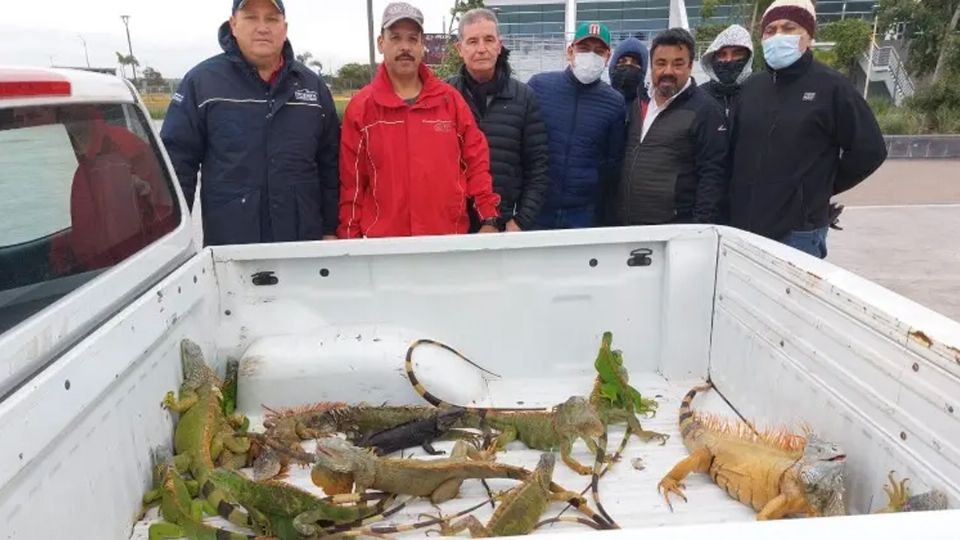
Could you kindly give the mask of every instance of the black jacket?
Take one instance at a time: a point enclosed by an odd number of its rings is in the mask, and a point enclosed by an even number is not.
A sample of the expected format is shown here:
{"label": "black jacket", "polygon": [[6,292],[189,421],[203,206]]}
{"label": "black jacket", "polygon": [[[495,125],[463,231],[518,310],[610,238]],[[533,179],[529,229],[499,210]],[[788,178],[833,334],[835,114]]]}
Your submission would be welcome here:
{"label": "black jacket", "polygon": [[715,101],[691,80],[691,85],[678,96],[654,121],[645,139],[641,142],[643,120],[639,101],[632,105],[628,122],[628,137],[620,183],[613,197],[612,206],[615,225],[634,225],[692,222],[716,224],[728,182],[728,156],[729,136],[723,112]]}
{"label": "black jacket", "polygon": [[735,122],[733,172],[731,188],[731,219],[734,226],[779,240],[792,231],[805,231],[829,226],[829,198],[856,186],[879,167],[886,158],[886,147],[876,119],[862,96],[843,75],[815,61],[809,51],[792,66],[776,72],[769,70],[755,75],[746,81],[741,92],[741,102]]}
{"label": "black jacket", "polygon": [[716,100],[724,111],[729,123],[735,116],[736,111],[740,103],[741,86],[737,85],[728,90],[723,85],[716,81],[710,80],[699,87]]}
{"label": "black jacket", "polygon": [[468,76],[464,67],[459,74],[449,78],[447,82],[459,90],[471,108],[480,128],[486,135],[490,151],[490,165],[496,193],[501,196],[500,211],[503,224],[512,219],[524,230],[531,229],[539,216],[549,184],[547,173],[548,160],[547,132],[541,117],[538,101],[532,90],[525,84],[513,78],[504,53],[497,62],[498,89],[488,101],[485,114],[480,114],[466,80]]}
{"label": "black jacket", "polygon": [[223,23],[219,35],[223,53],[203,62],[188,72],[172,100],[161,131],[161,135],[189,205],[193,207],[198,171],[202,168],[202,194],[204,241],[209,245],[318,240],[324,235],[335,235],[338,222],[339,181],[338,166],[340,128],[331,93],[318,75],[296,60],[288,41],[283,48],[284,65],[275,83],[269,86],[243,57],[227,23]]}

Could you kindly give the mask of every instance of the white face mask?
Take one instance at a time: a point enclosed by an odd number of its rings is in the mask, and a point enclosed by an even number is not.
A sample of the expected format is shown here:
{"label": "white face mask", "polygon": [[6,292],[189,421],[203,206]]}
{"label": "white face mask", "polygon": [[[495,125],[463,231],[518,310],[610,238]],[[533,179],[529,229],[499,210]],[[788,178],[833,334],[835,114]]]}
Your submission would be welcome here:
{"label": "white face mask", "polygon": [[573,74],[582,84],[591,84],[599,79],[606,65],[606,61],[604,57],[592,52],[577,52],[574,56],[572,67]]}

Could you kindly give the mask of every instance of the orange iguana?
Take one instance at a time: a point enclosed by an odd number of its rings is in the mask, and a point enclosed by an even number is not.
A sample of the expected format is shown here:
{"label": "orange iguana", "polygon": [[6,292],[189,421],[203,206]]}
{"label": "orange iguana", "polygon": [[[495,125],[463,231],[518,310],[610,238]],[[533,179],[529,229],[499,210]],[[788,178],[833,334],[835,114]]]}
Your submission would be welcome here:
{"label": "orange iguana", "polygon": [[691,455],[676,465],[661,481],[658,486],[672,512],[669,496],[671,492],[686,500],[682,481],[691,472],[706,473],[731,496],[758,511],[757,520],[777,519],[790,515],[820,516],[845,514],[843,481],[845,455],[837,445],[823,441],[810,434],[804,436],[794,435],[782,430],[758,432],[749,425],[691,411],[691,403],[698,392],[710,389],[710,383],[693,389],[685,396],[680,407],[679,426],[684,443]]}

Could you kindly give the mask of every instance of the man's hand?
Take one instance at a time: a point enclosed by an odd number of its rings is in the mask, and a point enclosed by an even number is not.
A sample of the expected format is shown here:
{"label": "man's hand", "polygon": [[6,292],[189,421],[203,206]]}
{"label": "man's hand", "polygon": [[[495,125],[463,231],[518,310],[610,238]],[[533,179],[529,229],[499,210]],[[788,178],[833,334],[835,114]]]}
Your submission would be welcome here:
{"label": "man's hand", "polygon": [[323,241],[336,240],[338,240],[338,237],[335,235],[323,235],[322,238]]}
{"label": "man's hand", "polygon": [[497,228],[491,225],[483,225],[478,231],[479,234],[498,233],[499,231]]}
{"label": "man's hand", "polygon": [[506,232],[521,232],[523,229],[517,224],[515,220],[511,219],[512,220],[508,221],[505,228]]}
{"label": "man's hand", "polygon": [[829,208],[829,212],[830,228],[837,230],[843,230],[843,228],[839,226],[839,216],[843,211],[845,207],[841,204],[835,203],[831,203]]}

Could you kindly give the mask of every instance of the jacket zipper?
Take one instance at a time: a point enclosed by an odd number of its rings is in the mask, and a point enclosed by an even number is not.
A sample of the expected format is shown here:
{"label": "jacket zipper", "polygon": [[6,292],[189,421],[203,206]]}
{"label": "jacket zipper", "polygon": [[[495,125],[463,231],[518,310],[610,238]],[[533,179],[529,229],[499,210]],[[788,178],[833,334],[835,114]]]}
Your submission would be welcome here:
{"label": "jacket zipper", "polygon": [[563,168],[564,174],[560,187],[561,201],[566,191],[566,186],[568,178],[569,162],[569,154],[572,142],[572,138],[576,130],[579,105],[580,86],[575,86],[574,108],[573,113],[573,120],[568,135],[567,142],[564,154],[565,159]]}
{"label": "jacket zipper", "polygon": [[763,181],[764,177],[764,163],[767,152],[766,153],[767,146],[771,143],[773,134],[776,128],[779,114],[780,104],[780,99],[777,72],[773,71],[772,75],[774,90],[774,107],[771,115],[772,121],[767,134],[767,139],[762,146],[763,150],[758,153],[757,173],[751,186],[750,193],[750,204],[748,210],[751,217],[749,221],[750,229],[754,229],[756,212],[753,211],[755,196],[757,182]]}

